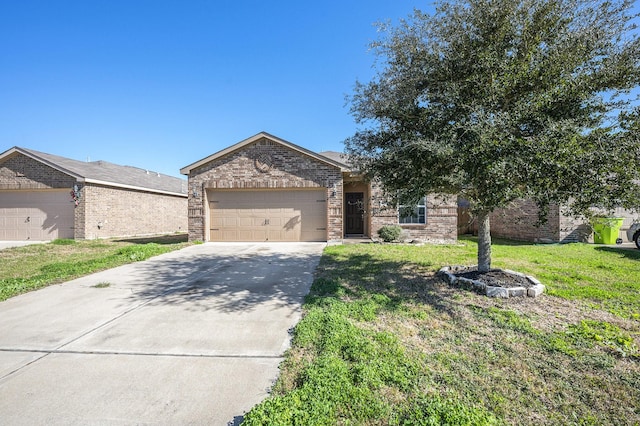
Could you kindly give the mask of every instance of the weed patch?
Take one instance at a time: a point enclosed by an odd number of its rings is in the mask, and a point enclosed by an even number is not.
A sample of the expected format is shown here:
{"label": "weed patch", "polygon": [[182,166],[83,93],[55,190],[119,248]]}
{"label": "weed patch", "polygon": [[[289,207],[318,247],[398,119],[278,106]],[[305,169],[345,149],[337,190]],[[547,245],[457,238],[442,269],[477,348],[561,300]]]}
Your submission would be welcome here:
{"label": "weed patch", "polygon": [[574,356],[582,352],[580,349],[592,348],[595,345],[609,350],[615,354],[624,357],[632,357],[640,359],[638,348],[634,340],[629,334],[624,332],[617,326],[607,322],[591,320],[583,320],[576,324],[572,324],[568,326],[566,331],[555,334],[553,342],[556,345],[567,353]]}

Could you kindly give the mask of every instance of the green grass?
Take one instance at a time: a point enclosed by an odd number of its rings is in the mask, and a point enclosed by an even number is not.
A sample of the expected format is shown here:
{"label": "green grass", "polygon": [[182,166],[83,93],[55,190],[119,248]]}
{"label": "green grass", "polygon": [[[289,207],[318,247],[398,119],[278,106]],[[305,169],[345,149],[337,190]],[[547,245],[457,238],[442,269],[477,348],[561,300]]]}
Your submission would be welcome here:
{"label": "green grass", "polygon": [[468,238],[456,246],[423,246],[364,244],[327,247],[311,290],[305,301],[303,318],[294,331],[293,343],[281,367],[281,373],[270,397],[247,413],[244,425],[280,424],[435,425],[544,424],[565,425],[640,424],[640,357],[638,347],[640,335],[640,280],[640,251],[607,249],[585,244],[559,245],[536,245],[497,241],[493,248],[494,266],[521,271],[536,276],[546,285],[549,292],[536,299],[491,299],[463,289],[451,287],[434,274],[443,265],[475,263],[476,241]]}
{"label": "green grass", "polygon": [[171,235],[162,237],[119,240],[94,240],[78,241],[62,239],[55,240],[48,244],[39,244],[0,250],[0,302],[16,295],[99,271],[130,263],[147,259],[154,256],[187,246],[186,235]]}

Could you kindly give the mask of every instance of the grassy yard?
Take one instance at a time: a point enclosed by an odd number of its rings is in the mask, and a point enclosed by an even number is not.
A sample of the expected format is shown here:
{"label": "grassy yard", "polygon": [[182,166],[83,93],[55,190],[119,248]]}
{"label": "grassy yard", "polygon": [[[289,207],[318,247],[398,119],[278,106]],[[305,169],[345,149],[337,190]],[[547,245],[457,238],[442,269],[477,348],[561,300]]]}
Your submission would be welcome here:
{"label": "grassy yard", "polygon": [[0,302],[16,295],[106,269],[141,260],[187,246],[186,235],[177,235],[161,236],[163,237],[81,241],[67,240],[56,240],[47,244],[40,244],[0,250]]}
{"label": "grassy yard", "polygon": [[340,424],[475,425],[488,424],[631,425],[640,423],[640,251],[614,249],[582,244],[560,245],[534,245],[494,241],[494,266],[518,270],[538,277],[547,287],[547,293],[536,299],[490,299],[466,290],[451,287],[434,274],[443,265],[475,263],[476,241],[469,238],[454,246],[420,246],[363,244],[327,247],[305,306],[303,319],[295,329],[293,344],[281,366],[281,374],[270,397],[245,415],[245,425],[309,424],[328,425]]}

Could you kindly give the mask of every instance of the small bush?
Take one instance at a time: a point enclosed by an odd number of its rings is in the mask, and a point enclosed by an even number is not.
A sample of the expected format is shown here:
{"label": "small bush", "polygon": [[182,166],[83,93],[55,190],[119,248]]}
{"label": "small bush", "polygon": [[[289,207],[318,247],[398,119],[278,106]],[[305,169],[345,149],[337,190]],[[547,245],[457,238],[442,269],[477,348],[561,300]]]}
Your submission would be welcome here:
{"label": "small bush", "polygon": [[396,241],[400,236],[402,232],[402,228],[397,225],[386,225],[378,230],[378,234],[383,241],[388,242]]}

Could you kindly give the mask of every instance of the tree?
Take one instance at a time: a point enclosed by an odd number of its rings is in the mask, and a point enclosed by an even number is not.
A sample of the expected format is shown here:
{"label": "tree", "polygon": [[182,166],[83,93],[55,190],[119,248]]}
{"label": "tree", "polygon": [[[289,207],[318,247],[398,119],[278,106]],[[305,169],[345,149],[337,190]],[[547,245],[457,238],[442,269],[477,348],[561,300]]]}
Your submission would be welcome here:
{"label": "tree", "polygon": [[478,267],[482,271],[489,270],[491,262],[490,212],[521,198],[536,201],[543,221],[550,204],[563,204],[574,214],[586,214],[594,204],[607,209],[631,203],[630,192],[638,193],[638,114],[631,99],[632,89],[637,88],[640,76],[640,44],[633,24],[632,1],[526,0],[451,0],[438,3],[433,16],[417,10],[397,27],[382,26],[383,37],[372,44],[378,58],[382,59],[373,80],[365,84],[357,82],[350,100],[352,114],[361,128],[344,143],[351,159],[366,175],[379,180],[395,204],[407,204],[427,193],[456,194],[467,198],[479,221]]}

